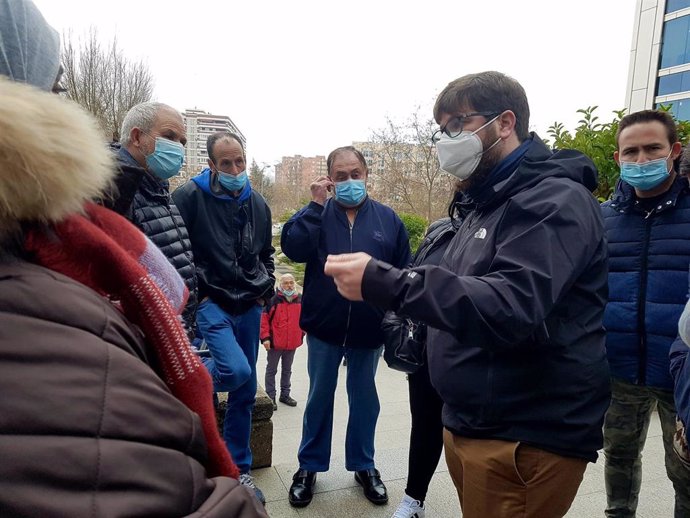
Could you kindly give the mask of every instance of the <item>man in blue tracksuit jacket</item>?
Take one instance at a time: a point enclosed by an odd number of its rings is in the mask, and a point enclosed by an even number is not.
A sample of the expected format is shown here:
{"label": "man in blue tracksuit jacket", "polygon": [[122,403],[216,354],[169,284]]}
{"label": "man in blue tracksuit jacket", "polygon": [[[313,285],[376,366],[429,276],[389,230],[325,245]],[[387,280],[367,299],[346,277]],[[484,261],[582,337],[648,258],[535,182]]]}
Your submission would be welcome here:
{"label": "man in blue tracksuit jacket", "polygon": [[687,178],[677,175],[673,162],[682,152],[675,123],[669,114],[661,111],[647,110],[626,115],[619,123],[616,157],[621,169],[621,178],[613,198],[602,205],[609,250],[609,299],[604,318],[607,335],[606,343],[612,378],[612,399],[604,424],[605,476],[608,503],[606,517],[634,517],[641,483],[641,456],[653,410],[657,408],[661,424],[667,474],[675,488],[675,517],[690,517],[690,475],[673,452],[672,445],[676,413],[668,353],[677,334],[677,324],[686,300],[688,267],[690,260],[690,194]]}
{"label": "man in blue tracksuit jacket", "polygon": [[[398,267],[405,267],[411,259],[408,235],[401,221],[392,209],[369,198],[366,193],[367,164],[361,153],[351,146],[335,149],[327,159],[328,177],[320,177],[311,186],[312,202],[298,212],[284,225],[281,238],[282,251],[292,260],[306,263],[306,268],[300,325],[307,335],[310,386],[304,417],[302,438],[298,455],[299,467],[289,492],[290,503],[298,508],[308,505],[312,498],[316,473],[329,470],[335,392],[340,361],[347,355],[347,389],[350,406],[346,440],[346,470],[355,472],[355,479],[363,486],[365,496],[375,504],[387,503],[387,492],[374,463],[374,434],[380,407],[374,379],[383,339],[380,327],[383,311],[361,302],[349,302],[338,294],[333,280],[325,275],[323,270],[327,255],[361,250]],[[328,199],[328,191],[334,191],[335,197]]]}

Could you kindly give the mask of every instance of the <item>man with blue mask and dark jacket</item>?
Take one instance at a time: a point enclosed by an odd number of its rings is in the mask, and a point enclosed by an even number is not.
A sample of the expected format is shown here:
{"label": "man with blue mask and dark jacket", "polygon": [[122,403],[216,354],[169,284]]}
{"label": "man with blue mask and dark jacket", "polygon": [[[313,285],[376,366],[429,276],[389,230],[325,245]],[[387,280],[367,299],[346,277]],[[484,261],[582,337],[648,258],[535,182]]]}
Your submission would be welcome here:
{"label": "man with blue mask and dark jacket", "polygon": [[517,81],[499,72],[485,72],[457,78],[440,93],[433,111],[440,128],[434,136],[441,169],[461,180],[454,204],[464,219],[437,267],[430,265],[403,269],[361,253],[329,257],[324,271],[333,277],[340,293],[350,300],[362,300],[428,325],[427,351],[431,381],[443,401],[444,444],[447,464],[459,497],[463,518],[553,518],[565,516],[579,487],[588,461],[593,463],[602,444],[602,423],[609,400],[609,372],[605,352],[603,318],[607,289],[607,248],[599,206],[589,191],[596,186],[596,170],[591,160],[577,151],[550,151],[535,133],[529,133],[529,107],[525,91]]}
{"label": "man with blue mask and dark jacket", "polygon": [[101,199],[102,204],[127,218],[152,240],[176,269],[185,282],[190,294],[183,316],[185,327],[191,341],[194,337],[195,317],[197,301],[197,282],[191,244],[184,222],[169,192],[169,179],[179,174],[184,159],[186,139],[184,123],[181,115],[173,108],[160,102],[146,102],[133,106],[124,117],[121,129],[121,143],[111,145],[117,157],[118,173],[114,180],[115,190]]}
{"label": "man with blue mask and dark jacket", "polygon": [[228,392],[228,401],[223,430],[223,437],[240,471],[240,482],[254,490],[258,498],[265,503],[262,492],[256,487],[250,473],[252,454],[250,447],[251,418],[257,389],[256,364],[258,353],[262,308],[273,296],[275,286],[271,212],[263,197],[252,189],[246,171],[246,155],[240,137],[227,131],[218,131],[207,138],[208,168],[174,192],[173,197],[188,229],[192,244],[199,283],[199,303],[196,322],[212,356],[203,360],[213,379],[216,392]]}
{"label": "man with blue mask and dark jacket", "polygon": [[682,151],[673,117],[664,111],[644,110],[621,118],[617,134],[617,150],[613,156],[620,166],[620,180],[612,199],[602,205],[609,247],[609,299],[604,320],[607,333],[606,343],[612,378],[612,400],[604,424],[605,477],[608,503],[606,517],[635,517],[641,481],[641,457],[652,413],[656,407],[661,424],[667,474],[675,489],[675,518],[690,516],[690,473],[673,452],[676,412],[670,368],[669,352],[678,332],[677,324],[687,298],[688,265],[690,260],[690,195],[687,178],[677,175],[674,163]]}
{"label": "man with blue mask and dark jacket", "polygon": [[[365,496],[374,504],[385,504],[388,499],[386,488],[374,463],[374,435],[380,407],[375,382],[375,375],[384,339],[380,328],[383,311],[361,302],[349,302],[338,294],[333,280],[325,275],[323,269],[328,254],[363,251],[398,267],[405,267],[411,259],[408,235],[401,221],[392,209],[373,200],[367,195],[366,184],[368,169],[363,155],[352,146],[332,150],[327,159],[328,177],[318,177],[311,185],[312,201],[293,216],[283,227],[281,239],[282,251],[293,261],[306,263],[300,327],[307,333],[308,369],[310,384],[303,424],[302,438],[298,453],[299,467],[289,491],[289,501],[293,506],[302,507],[311,503],[317,472],[328,471],[330,462],[334,399],[340,362],[347,354],[347,385],[349,412],[346,440],[346,470],[355,472],[355,480],[363,487]],[[335,195],[329,199],[329,192]]]}

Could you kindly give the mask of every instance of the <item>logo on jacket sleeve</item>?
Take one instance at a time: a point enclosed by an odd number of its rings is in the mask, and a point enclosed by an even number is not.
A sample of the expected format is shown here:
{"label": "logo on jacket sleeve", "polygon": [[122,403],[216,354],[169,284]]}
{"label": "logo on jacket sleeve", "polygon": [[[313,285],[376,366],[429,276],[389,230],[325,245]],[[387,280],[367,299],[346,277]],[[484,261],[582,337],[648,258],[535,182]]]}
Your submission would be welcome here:
{"label": "logo on jacket sleeve", "polygon": [[486,229],[482,227],[474,234],[474,238],[481,239],[485,239],[487,233]]}

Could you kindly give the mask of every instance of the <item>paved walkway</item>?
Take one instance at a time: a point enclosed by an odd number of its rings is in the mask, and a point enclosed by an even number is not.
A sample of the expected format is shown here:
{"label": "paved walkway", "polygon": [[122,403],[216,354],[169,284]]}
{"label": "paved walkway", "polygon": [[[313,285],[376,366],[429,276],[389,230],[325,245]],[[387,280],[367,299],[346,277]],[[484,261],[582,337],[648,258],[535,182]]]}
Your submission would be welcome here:
{"label": "paved walkway", "polygon": [[[381,359],[377,379],[381,408],[376,437],[376,462],[389,491],[390,502],[385,506],[375,506],[367,501],[350,473],[344,470],[344,437],[347,420],[347,401],[345,391],[345,367],[341,367],[336,398],[331,470],[318,475],[314,501],[307,508],[295,509],[288,504],[287,495],[292,475],[298,467],[296,455],[300,439],[302,416],[308,388],[306,368],[306,345],[297,350],[293,371],[293,386],[292,395],[299,403],[295,409],[282,404],[274,414],[273,467],[254,471],[257,483],[266,496],[268,514],[274,518],[302,517],[307,518],[337,517],[342,518],[390,518],[403,495],[406,481],[407,453],[410,425],[407,385],[404,375],[388,368]],[[665,474],[659,423],[654,415],[643,460],[643,481],[637,518],[664,518],[673,516],[673,489]],[[603,474],[603,458],[596,464],[590,464],[578,494],[567,518],[603,517],[605,502]],[[427,499],[427,518],[448,518],[461,516],[455,490],[442,459],[431,485]],[[262,386],[265,371],[266,353],[261,347],[257,371]]]}

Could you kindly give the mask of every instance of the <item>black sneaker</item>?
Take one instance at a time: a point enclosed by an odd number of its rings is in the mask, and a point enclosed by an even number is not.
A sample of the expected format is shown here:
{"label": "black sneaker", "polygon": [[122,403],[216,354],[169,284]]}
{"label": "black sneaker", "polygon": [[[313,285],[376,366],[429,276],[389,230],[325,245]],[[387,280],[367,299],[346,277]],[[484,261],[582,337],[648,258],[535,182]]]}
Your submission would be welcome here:
{"label": "black sneaker", "polygon": [[272,403],[274,412],[275,411],[277,411],[278,407],[275,398],[271,398]]}
{"label": "black sneaker", "polygon": [[279,400],[280,402],[289,406],[293,407],[297,406],[297,401],[292,398],[289,396],[280,396]]}

